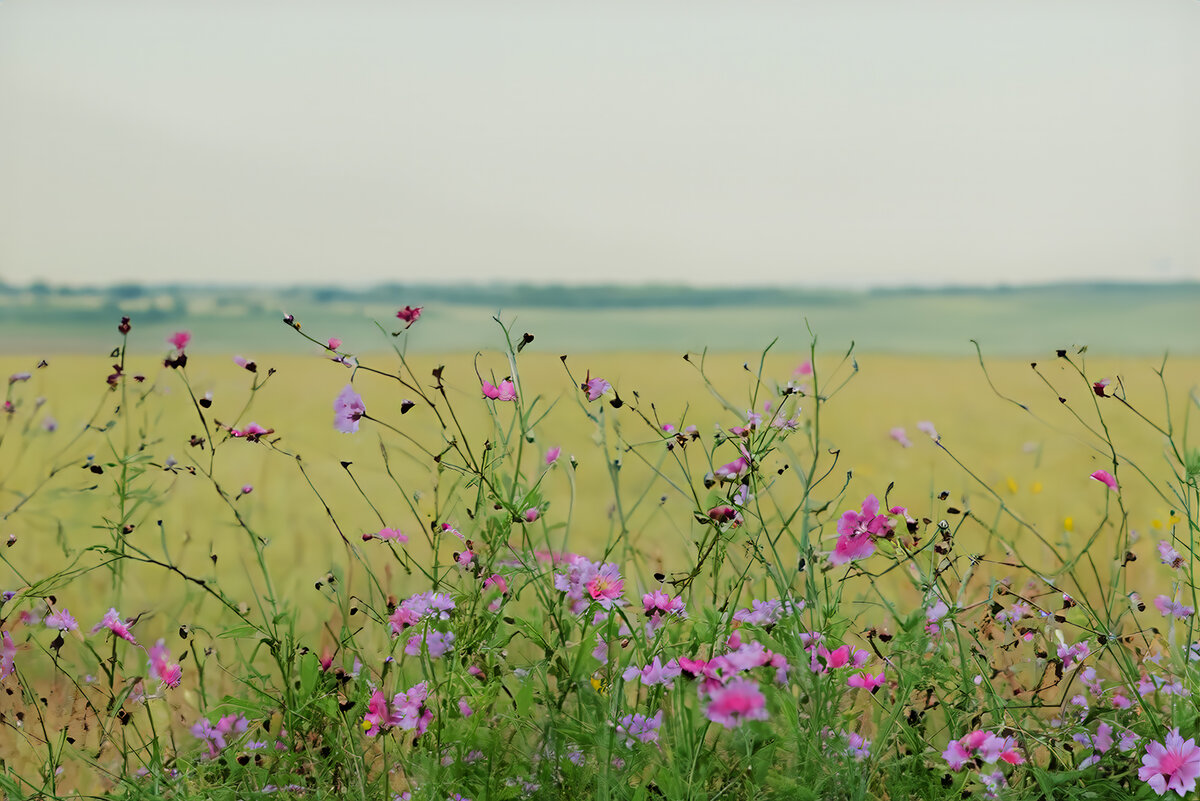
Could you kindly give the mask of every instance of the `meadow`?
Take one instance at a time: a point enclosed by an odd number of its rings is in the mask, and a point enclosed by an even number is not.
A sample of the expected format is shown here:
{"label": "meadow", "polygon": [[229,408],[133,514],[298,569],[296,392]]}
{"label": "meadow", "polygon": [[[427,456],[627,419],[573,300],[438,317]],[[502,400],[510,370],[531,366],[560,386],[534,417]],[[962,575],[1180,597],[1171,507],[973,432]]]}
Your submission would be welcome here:
{"label": "meadow", "polygon": [[[221,353],[197,331],[168,343],[163,331],[97,329],[95,355],[33,351],[0,359],[9,380],[0,446],[0,538],[5,539],[3,786],[12,797],[168,797],[661,798],[1147,797],[1200,776],[1200,749],[1183,748],[1196,731],[1192,559],[1200,466],[1185,423],[1196,404],[1200,358],[1055,346],[1024,355],[903,356],[822,337],[803,352],[794,331],[783,346],[696,352],[571,350],[553,336],[492,320],[493,347],[470,353],[413,346],[426,319],[394,317],[353,352],[320,323],[274,321],[293,347]],[[1159,771],[1157,744],[1180,759]]]}

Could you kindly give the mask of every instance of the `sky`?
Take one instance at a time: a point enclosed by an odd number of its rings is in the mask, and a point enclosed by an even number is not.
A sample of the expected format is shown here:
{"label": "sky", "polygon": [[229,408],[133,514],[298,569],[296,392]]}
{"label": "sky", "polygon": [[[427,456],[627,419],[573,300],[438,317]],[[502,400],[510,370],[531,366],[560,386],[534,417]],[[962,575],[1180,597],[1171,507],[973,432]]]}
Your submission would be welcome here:
{"label": "sky", "polygon": [[382,281],[844,286],[987,285],[1072,280],[1200,280],[1200,2],[1118,0],[806,0],[743,2],[361,2],[0,0],[0,281],[73,285],[130,281],[366,285]]}

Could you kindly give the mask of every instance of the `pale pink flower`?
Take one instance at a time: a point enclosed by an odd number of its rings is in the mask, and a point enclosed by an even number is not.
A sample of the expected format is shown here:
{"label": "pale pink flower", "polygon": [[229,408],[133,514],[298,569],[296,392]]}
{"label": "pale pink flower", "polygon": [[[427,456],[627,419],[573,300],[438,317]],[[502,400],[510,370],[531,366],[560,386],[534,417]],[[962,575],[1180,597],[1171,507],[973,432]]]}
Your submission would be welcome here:
{"label": "pale pink flower", "polygon": [[163,639],[159,639],[156,644],[148,651],[149,661],[149,671],[151,676],[160,680],[172,688],[178,687],[181,681],[182,673],[182,667],[178,664],[170,664],[168,650]]}
{"label": "pale pink flower", "polygon": [[76,620],[69,612],[66,607],[45,617],[44,622],[47,627],[63,631],[78,630],[78,624]]}
{"label": "pale pink flower", "polygon": [[1164,743],[1148,742],[1138,775],[1139,779],[1147,783],[1157,795],[1162,795],[1168,790],[1174,790],[1180,797],[1195,790],[1197,777],[1200,777],[1200,749],[1192,738],[1183,741],[1178,728],[1174,728],[1167,735]]}
{"label": "pale pink flower", "polygon": [[1158,595],[1153,603],[1163,616],[1183,618],[1189,617],[1195,613],[1195,608],[1174,601],[1166,595]]}
{"label": "pale pink flower", "polygon": [[794,371],[793,374],[798,376],[811,375],[813,372],[813,367],[811,361],[807,360],[799,365]]}
{"label": "pale pink flower", "polygon": [[907,448],[912,446],[912,443],[907,436],[905,429],[902,427],[893,427],[889,433],[890,437],[899,443],[903,447]]}
{"label": "pale pink flower", "polygon": [[847,686],[854,688],[862,688],[872,691],[886,684],[886,679],[884,671],[880,671],[879,675],[873,676],[866,672],[858,673],[851,676],[847,681]]}
{"label": "pale pink flower", "polygon": [[595,378],[589,378],[586,382],[581,385],[581,389],[585,390],[589,401],[596,401],[611,389],[611,383],[601,378],[597,377]]}
{"label": "pale pink flower", "polygon": [[1115,477],[1105,470],[1097,470],[1090,475],[1091,478],[1096,480],[1105,485],[1111,490],[1117,490],[1117,483]]}
{"label": "pale pink flower", "polygon": [[1157,548],[1160,555],[1160,559],[1163,563],[1175,569],[1179,569],[1184,566],[1185,561],[1178,551],[1167,541],[1159,541]]}
{"label": "pale pink flower", "polygon": [[333,406],[335,413],[334,427],[342,433],[353,433],[359,431],[359,421],[365,414],[365,407],[361,396],[355,392],[352,384],[347,384],[334,401]]}
{"label": "pale pink flower", "polygon": [[752,680],[741,678],[734,678],[727,685],[712,689],[709,703],[705,710],[707,718],[730,729],[738,727],[747,720],[764,720],[769,717],[766,707],[766,700],[758,685]]}
{"label": "pale pink flower", "polygon": [[623,677],[626,682],[631,681],[635,678],[640,678],[641,683],[648,686],[661,684],[668,689],[673,689],[675,678],[680,676],[682,672],[677,660],[671,660],[665,665],[661,662],[660,657],[655,655],[651,663],[642,668],[631,666],[624,671]]}
{"label": "pale pink flower", "polygon": [[928,435],[932,440],[939,440],[939,434],[931,421],[921,421],[916,424],[917,429]]}
{"label": "pale pink flower", "polygon": [[482,382],[482,392],[484,397],[489,399],[501,401],[515,401],[517,397],[513,381],[505,379],[497,387],[484,379]]}
{"label": "pale pink flower", "polygon": [[252,360],[239,355],[233,357],[234,363],[243,368],[251,372],[257,372],[257,364]]}
{"label": "pale pink flower", "polygon": [[10,635],[6,630],[0,633],[0,681],[15,673],[15,659],[17,648]]}
{"label": "pale pink flower", "polygon": [[191,333],[185,330],[177,332],[168,337],[167,341],[177,350],[182,352],[191,340]]}
{"label": "pale pink flower", "polygon": [[744,455],[737,459],[718,468],[714,471],[716,476],[721,479],[730,481],[740,479],[749,469],[749,461]]}
{"label": "pale pink flower", "polygon": [[458,705],[461,715],[465,718],[473,716],[473,710],[469,704],[466,697],[461,697],[458,701]]}

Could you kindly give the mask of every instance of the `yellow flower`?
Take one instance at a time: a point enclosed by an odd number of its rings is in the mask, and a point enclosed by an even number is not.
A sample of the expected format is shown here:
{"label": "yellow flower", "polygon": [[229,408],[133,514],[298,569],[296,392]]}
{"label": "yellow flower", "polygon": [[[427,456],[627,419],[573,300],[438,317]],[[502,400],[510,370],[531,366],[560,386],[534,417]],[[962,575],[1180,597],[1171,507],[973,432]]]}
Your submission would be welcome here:
{"label": "yellow flower", "polygon": [[1066,532],[1072,532],[1074,529],[1074,520],[1072,516],[1066,516],[1063,521],[1063,527]]}
{"label": "yellow flower", "polygon": [[1013,479],[1011,476],[1006,479],[1006,485],[1011,494],[1015,494],[1018,492],[1019,486],[1014,478]]}
{"label": "yellow flower", "polygon": [[1035,495],[1039,494],[1043,489],[1043,484],[1039,481],[1034,481],[1030,486],[1030,493]]}
{"label": "yellow flower", "polygon": [[1163,529],[1163,520],[1155,518],[1151,522],[1152,528],[1157,529]]}

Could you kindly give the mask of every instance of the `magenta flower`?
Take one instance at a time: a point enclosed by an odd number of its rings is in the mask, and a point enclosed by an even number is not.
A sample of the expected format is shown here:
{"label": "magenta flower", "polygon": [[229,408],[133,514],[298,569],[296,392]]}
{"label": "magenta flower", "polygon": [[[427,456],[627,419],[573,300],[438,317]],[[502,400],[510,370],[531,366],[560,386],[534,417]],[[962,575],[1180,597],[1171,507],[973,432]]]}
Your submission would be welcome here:
{"label": "magenta flower", "polygon": [[259,442],[262,436],[274,433],[274,429],[265,428],[255,422],[250,422],[242,430],[234,429],[230,429],[230,435],[235,438],[243,438],[249,442]]}
{"label": "magenta flower", "polygon": [[368,709],[364,717],[363,726],[365,735],[372,737],[378,735],[383,728],[397,724],[399,720],[399,715],[393,716],[383,692],[379,690],[375,690],[368,702]]}
{"label": "magenta flower", "polygon": [[334,337],[328,339],[326,346],[328,350],[335,351],[339,349],[342,344],[342,340],[338,338]]}
{"label": "magenta flower", "polygon": [[461,697],[458,701],[458,705],[461,715],[465,718],[473,716],[473,710],[470,706],[466,697]]}
{"label": "magenta flower", "polygon": [[887,516],[878,514],[879,500],[872,494],[863,501],[861,514],[851,511],[845,512],[839,521],[838,528],[839,536],[835,549],[829,558],[833,565],[842,565],[871,555],[875,549],[874,538],[890,533],[893,525]]}
{"label": "magenta flower", "polygon": [[1016,749],[1016,739],[1011,737],[1001,737],[983,730],[975,730],[958,740],[950,742],[943,756],[951,770],[959,771],[969,760],[977,758],[983,764],[994,764],[1001,760],[1009,764],[1022,764],[1025,760]]}
{"label": "magenta flower", "polygon": [[151,677],[159,679],[171,688],[178,687],[181,681],[182,673],[182,667],[178,664],[169,664],[169,653],[164,640],[160,639],[148,652],[149,660],[149,670]]}
{"label": "magenta flower", "polygon": [[334,401],[333,406],[335,413],[334,428],[343,433],[353,433],[359,430],[359,421],[365,414],[365,408],[361,396],[355,392],[351,384],[347,384]]}
{"label": "magenta flower", "polygon": [[750,469],[749,460],[743,455],[737,459],[718,468],[714,471],[716,476],[723,480],[731,481],[739,479]]}
{"label": "magenta flower", "polygon": [[555,446],[547,450],[545,458],[545,462],[548,466],[554,464],[558,459],[561,453],[561,447]]}
{"label": "magenta flower", "polygon": [[182,352],[191,340],[191,333],[185,330],[177,332],[168,337],[167,341],[177,350]]}
{"label": "magenta flower", "polygon": [[611,389],[611,383],[601,378],[597,377],[595,378],[589,378],[585,383],[581,384],[581,389],[587,392],[588,401],[596,401]]}
{"label": "magenta flower", "polygon": [[1091,478],[1096,480],[1105,485],[1111,490],[1117,490],[1117,483],[1115,477],[1105,470],[1097,470],[1090,475]]}
{"label": "magenta flower", "polygon": [[253,486],[249,484],[242,486],[241,491],[241,495],[246,495],[250,494],[253,490]]}
{"label": "magenta flower", "polygon": [[115,608],[111,608],[102,620],[91,629],[92,634],[97,633],[100,629],[104,628],[108,629],[117,636],[133,644],[137,644],[135,639]]}
{"label": "magenta flower", "polygon": [[794,371],[793,374],[798,376],[811,375],[813,372],[813,367],[811,361],[807,360],[799,365]]}
{"label": "magenta flower", "polygon": [[738,727],[747,720],[764,720],[768,718],[766,707],[766,700],[755,681],[742,678],[735,678],[726,685],[712,690],[710,702],[705,711],[706,716],[712,721],[731,729]]}
{"label": "magenta flower", "polygon": [[1100,397],[1108,397],[1105,392],[1106,388],[1111,384],[1111,379],[1105,378],[1093,383],[1093,389],[1096,395]]}
{"label": "magenta flower", "polygon": [[396,313],[396,317],[406,323],[406,329],[416,322],[420,317],[423,307],[412,307],[407,305]]}
{"label": "magenta flower", "polygon": [[524,520],[531,523],[536,521],[539,516],[539,510],[535,507],[530,507],[524,511],[523,516]]}
{"label": "magenta flower", "polygon": [[507,379],[502,381],[497,387],[486,380],[482,380],[482,393],[485,398],[500,401],[515,401],[517,396],[513,382]]}
{"label": "magenta flower", "polygon": [[847,680],[847,686],[854,688],[863,688],[872,691],[886,684],[886,679],[884,671],[880,671],[879,675],[873,676],[866,672],[859,673],[852,676]]}
{"label": "magenta flower", "polygon": [[374,538],[384,540],[392,540],[399,544],[403,544],[408,542],[409,538],[397,529],[391,528],[384,528],[375,534],[364,534],[362,539],[367,540]]}
{"label": "magenta flower", "polygon": [[1149,785],[1157,795],[1162,795],[1168,790],[1174,790],[1180,797],[1195,790],[1197,777],[1200,777],[1200,749],[1192,738],[1184,741],[1177,727],[1168,733],[1164,743],[1152,742],[1147,744],[1145,754],[1142,759],[1143,766],[1139,769],[1138,778]]}

